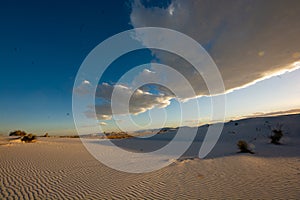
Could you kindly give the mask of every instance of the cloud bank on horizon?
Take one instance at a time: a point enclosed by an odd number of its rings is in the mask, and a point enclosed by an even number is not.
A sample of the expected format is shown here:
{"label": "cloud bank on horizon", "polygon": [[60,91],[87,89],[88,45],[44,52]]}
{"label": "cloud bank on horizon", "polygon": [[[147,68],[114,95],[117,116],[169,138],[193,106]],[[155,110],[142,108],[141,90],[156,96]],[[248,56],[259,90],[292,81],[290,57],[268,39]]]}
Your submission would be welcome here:
{"label": "cloud bank on horizon", "polygon": [[[191,37],[201,44],[208,52],[217,65],[223,78],[226,91],[228,92],[251,85],[258,81],[280,74],[300,68],[299,59],[300,61],[300,28],[299,24],[300,18],[300,9],[299,2],[291,0],[285,1],[283,5],[281,1],[225,1],[173,0],[168,7],[146,7],[141,1],[137,0],[132,5],[132,11],[130,17],[130,22],[134,28],[143,27],[164,27],[179,31]],[[151,49],[152,53],[160,62],[168,65],[177,70],[188,79],[195,91],[196,96],[190,98],[206,95],[210,95],[203,79],[184,59],[162,51]],[[163,108],[169,105],[171,99],[175,98],[173,94],[165,88],[157,86],[158,93],[152,93],[142,88],[136,91],[131,99],[130,110],[131,114],[139,114],[155,107]],[[123,93],[132,92],[130,86],[120,85],[110,85],[102,82],[98,87],[96,96],[104,100],[102,104],[96,105],[97,114],[98,119],[111,119],[111,110],[109,102],[111,97],[112,90],[116,87],[123,87]],[[152,76],[152,80],[165,78],[166,74],[152,66],[137,75],[139,79],[147,79],[147,77]],[[185,90],[184,85],[168,76],[169,85],[173,85]],[[140,37],[139,39],[147,48],[147,38]],[[86,114],[89,117],[95,117],[89,115],[88,110]],[[192,49],[186,49],[187,53]]]}

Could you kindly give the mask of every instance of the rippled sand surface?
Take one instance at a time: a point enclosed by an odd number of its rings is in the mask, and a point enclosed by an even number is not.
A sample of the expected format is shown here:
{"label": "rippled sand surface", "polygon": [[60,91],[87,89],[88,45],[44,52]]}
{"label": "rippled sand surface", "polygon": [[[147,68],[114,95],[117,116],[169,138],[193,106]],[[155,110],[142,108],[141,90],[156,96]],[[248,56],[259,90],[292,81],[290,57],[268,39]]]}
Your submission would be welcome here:
{"label": "rippled sand surface", "polygon": [[228,156],[204,159],[185,159],[175,162],[169,166],[154,172],[142,174],[131,174],[117,171],[109,168],[93,158],[83,146],[79,139],[62,139],[44,138],[35,143],[29,144],[16,143],[8,145],[0,145],[0,199],[276,199],[300,199],[300,157],[295,156],[287,157],[278,157],[274,156],[266,157],[248,154],[236,154]]}

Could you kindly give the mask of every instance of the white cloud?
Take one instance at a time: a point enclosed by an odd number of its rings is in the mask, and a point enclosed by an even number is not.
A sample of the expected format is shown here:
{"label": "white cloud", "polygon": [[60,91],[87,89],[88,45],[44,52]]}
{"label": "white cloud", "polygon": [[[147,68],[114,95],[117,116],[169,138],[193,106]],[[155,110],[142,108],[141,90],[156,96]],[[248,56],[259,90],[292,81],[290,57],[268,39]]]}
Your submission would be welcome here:
{"label": "white cloud", "polygon": [[98,119],[105,120],[110,120],[111,118],[111,116],[109,115],[100,115],[99,114]]}
{"label": "white cloud", "polygon": [[90,85],[90,81],[86,80],[85,80],[81,83],[85,84]]}
{"label": "white cloud", "polygon": [[92,91],[90,91],[91,89],[91,85],[90,81],[86,80],[83,80],[79,86],[75,88],[73,92],[77,93],[75,94],[84,95],[88,94]]}
{"label": "white cloud", "polygon": [[[103,120],[107,120],[111,119],[112,111],[111,106],[116,106],[119,108],[115,114],[121,115],[124,114],[128,114],[126,109],[128,105],[123,105],[125,101],[122,97],[130,94],[131,98],[129,104],[129,110],[131,114],[139,114],[151,109],[155,108],[164,108],[170,104],[170,100],[175,96],[166,89],[164,93],[155,94],[145,91],[141,89],[134,91],[129,87],[124,85],[119,84],[113,86],[106,83],[102,83],[104,84],[99,85],[96,92],[96,98],[100,99],[101,103],[96,105],[95,108],[97,115],[96,117],[91,110],[86,111],[85,114],[88,118],[96,118]],[[118,97],[119,97],[118,101],[119,105],[111,105],[111,99],[112,93],[114,89],[118,89],[119,94]]]}
{"label": "white cloud", "polygon": [[[194,73],[194,69],[188,68],[175,68],[179,73],[172,72],[167,68],[161,67],[158,65],[154,64],[150,65],[150,69],[146,69],[139,73],[132,84],[135,85],[136,83],[151,82],[158,83],[162,82],[171,89],[161,86],[156,86],[159,92],[165,95],[171,96],[175,96],[171,90],[176,88],[177,94],[180,94],[180,98],[178,95],[177,98],[179,100],[183,100],[193,98],[195,94],[202,95],[207,94],[207,86],[203,83],[203,79],[196,73]],[[191,93],[187,85],[188,80],[194,88],[195,93]],[[182,60],[177,60],[177,62],[184,63],[184,66],[190,65],[186,61]],[[179,74],[185,75],[185,79],[180,77]]]}
{"label": "white cloud", "polygon": [[[133,4],[130,18],[131,24],[135,27],[153,26],[170,28],[184,33],[196,40],[207,49],[219,68],[223,78],[226,90],[231,91],[238,88],[244,87],[266,78],[297,69],[300,66],[293,64],[300,59],[300,37],[300,28],[299,24],[300,18],[300,5],[299,1],[287,1],[283,4],[279,1],[223,1],[173,0],[168,8],[153,8],[145,7],[138,0]],[[162,51],[152,50],[156,57],[164,63],[174,68],[187,77],[193,86],[197,95],[204,95],[209,94],[203,80],[184,60]],[[160,72],[151,68],[152,75],[161,76]],[[158,35],[158,42],[162,42],[164,36]],[[142,38],[142,42],[147,46],[147,38]],[[183,49],[183,51],[193,53],[192,49]],[[145,78],[148,72],[145,71],[141,78]],[[174,41],[174,45],[180,45],[180,41]],[[173,84],[176,84],[176,80],[169,79]]]}
{"label": "white cloud", "polygon": [[111,113],[112,112],[108,110],[109,106],[110,105],[106,105],[104,108],[108,111],[104,112],[102,111],[100,112],[106,113],[108,114],[97,114],[101,111],[97,111],[99,112],[95,115],[96,114],[92,112],[91,108],[84,113],[87,118],[93,118],[97,119],[96,118],[100,120],[110,120],[112,118]]}
{"label": "white cloud", "polygon": [[108,124],[105,122],[100,122],[99,124],[102,126],[106,126]]}
{"label": "white cloud", "polygon": [[257,112],[250,115],[243,116],[241,117],[236,118],[238,119],[248,118],[261,117],[276,116],[285,115],[298,114],[300,113],[300,109],[289,109],[291,110],[276,111],[267,113],[261,112]]}

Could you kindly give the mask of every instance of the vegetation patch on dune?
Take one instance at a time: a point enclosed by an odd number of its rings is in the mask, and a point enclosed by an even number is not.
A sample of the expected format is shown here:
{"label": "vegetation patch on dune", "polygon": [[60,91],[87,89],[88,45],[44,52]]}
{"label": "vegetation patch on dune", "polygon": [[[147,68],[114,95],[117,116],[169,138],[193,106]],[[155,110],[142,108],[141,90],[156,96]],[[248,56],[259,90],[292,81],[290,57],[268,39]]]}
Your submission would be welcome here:
{"label": "vegetation patch on dune", "polygon": [[29,133],[31,134],[27,134],[25,131],[18,130],[14,131],[13,131],[9,133],[9,136],[18,136],[20,137],[15,139],[19,139],[23,142],[28,143],[33,142],[35,141],[37,136],[33,134]]}
{"label": "vegetation patch on dune", "polygon": [[134,136],[127,134],[129,133],[123,132],[112,132],[110,133],[104,133],[107,139],[120,139],[131,138]]}

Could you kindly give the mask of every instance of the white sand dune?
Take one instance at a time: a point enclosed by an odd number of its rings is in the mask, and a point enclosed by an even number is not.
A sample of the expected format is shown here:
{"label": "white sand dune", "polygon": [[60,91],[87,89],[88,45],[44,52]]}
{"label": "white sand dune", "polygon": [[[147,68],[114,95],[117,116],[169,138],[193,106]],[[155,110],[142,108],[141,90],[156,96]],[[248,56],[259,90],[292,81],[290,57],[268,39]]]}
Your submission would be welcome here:
{"label": "white sand dune", "polygon": [[[289,134],[284,136],[283,145],[270,145],[264,134],[258,135],[249,132],[261,125],[265,118],[238,121],[238,125],[227,123],[220,140],[208,158],[202,160],[195,158],[196,147],[192,147],[187,155],[193,159],[181,159],[162,169],[149,173],[133,174],[117,171],[109,168],[98,161],[87,151],[79,139],[61,138],[39,138],[38,142],[25,144],[19,143],[8,145],[0,145],[0,199],[300,199],[300,148],[299,115],[267,119],[273,124],[278,121],[285,123],[289,130]],[[236,143],[238,139],[252,140],[254,134],[257,139],[253,142],[255,146],[255,154],[237,154]],[[200,145],[200,140],[194,146]],[[231,131],[235,131],[234,135]]]}

